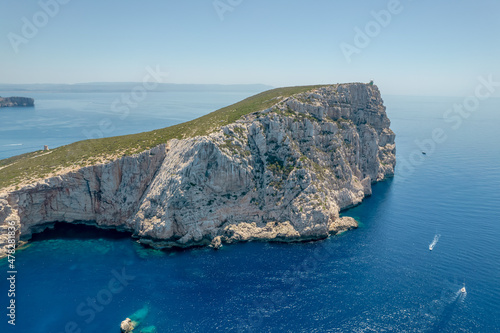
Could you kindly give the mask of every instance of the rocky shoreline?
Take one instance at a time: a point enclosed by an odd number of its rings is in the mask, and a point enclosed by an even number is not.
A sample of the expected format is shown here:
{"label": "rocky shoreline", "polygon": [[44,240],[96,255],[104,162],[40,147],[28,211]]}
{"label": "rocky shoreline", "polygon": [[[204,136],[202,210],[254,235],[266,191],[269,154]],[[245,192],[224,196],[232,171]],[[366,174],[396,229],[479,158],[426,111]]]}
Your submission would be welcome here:
{"label": "rocky shoreline", "polygon": [[369,84],[353,83],[328,86],[277,100],[272,107],[249,114],[209,135],[179,140],[175,139],[144,152],[107,163],[90,166],[0,194],[0,251],[6,252],[8,227],[14,224],[17,240],[27,240],[42,226],[56,222],[92,221],[96,226],[130,231],[142,243],[158,248],[202,246],[219,247],[223,244],[248,241],[298,241],[320,239],[358,226],[353,219],[339,216],[339,211],[360,203],[364,197],[371,194],[371,184],[393,176],[395,164],[395,140],[378,88]]}

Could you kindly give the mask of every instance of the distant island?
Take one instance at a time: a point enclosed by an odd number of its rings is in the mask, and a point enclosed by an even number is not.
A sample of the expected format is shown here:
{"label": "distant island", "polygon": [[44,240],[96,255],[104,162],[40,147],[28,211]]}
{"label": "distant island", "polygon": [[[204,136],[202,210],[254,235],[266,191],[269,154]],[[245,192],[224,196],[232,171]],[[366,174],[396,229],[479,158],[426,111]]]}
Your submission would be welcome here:
{"label": "distant island", "polygon": [[[141,83],[135,82],[99,82],[95,83],[59,84],[0,84],[0,92],[3,91],[15,92],[17,94],[28,94],[36,92],[79,93],[108,92],[129,92]],[[262,84],[235,84],[231,85],[213,84],[185,84],[157,83],[154,89],[155,92],[180,92],[193,91],[198,92],[203,91],[212,92],[216,91],[253,92],[261,92],[274,88],[270,86]]]}
{"label": "distant island", "polygon": [[34,99],[32,98],[18,97],[10,97],[4,98],[0,97],[0,107],[14,107],[18,106],[25,107],[30,107],[34,106]]}

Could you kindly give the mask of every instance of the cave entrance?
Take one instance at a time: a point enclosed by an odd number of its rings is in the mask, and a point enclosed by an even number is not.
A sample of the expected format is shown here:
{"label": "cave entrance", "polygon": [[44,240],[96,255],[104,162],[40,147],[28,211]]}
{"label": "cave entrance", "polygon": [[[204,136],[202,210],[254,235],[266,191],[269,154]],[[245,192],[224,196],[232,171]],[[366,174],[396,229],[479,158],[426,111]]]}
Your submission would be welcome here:
{"label": "cave entrance", "polygon": [[112,240],[131,239],[133,233],[124,231],[120,231],[113,229],[106,229],[100,228],[94,225],[79,223],[55,222],[43,226],[43,229],[38,231],[34,231],[29,241],[30,242],[43,241],[57,239],[83,240],[96,239],[107,239]]}

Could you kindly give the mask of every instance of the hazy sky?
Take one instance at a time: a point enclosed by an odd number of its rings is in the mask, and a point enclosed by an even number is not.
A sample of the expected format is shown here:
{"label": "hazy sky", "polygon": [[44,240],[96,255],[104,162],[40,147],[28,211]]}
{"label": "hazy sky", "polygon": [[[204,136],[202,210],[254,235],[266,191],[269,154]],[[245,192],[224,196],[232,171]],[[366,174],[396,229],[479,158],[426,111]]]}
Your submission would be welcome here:
{"label": "hazy sky", "polygon": [[[491,75],[500,82],[500,1],[496,0],[371,0],[355,1],[333,0],[298,1],[292,0],[147,0],[139,1],[117,0],[2,0],[0,7],[0,83],[57,83],[141,81],[148,67],[159,66],[169,73],[167,83],[259,83],[280,86],[359,81],[367,82],[372,78],[386,94],[468,95],[477,84],[477,77]],[[379,13],[378,23],[372,12]]]}

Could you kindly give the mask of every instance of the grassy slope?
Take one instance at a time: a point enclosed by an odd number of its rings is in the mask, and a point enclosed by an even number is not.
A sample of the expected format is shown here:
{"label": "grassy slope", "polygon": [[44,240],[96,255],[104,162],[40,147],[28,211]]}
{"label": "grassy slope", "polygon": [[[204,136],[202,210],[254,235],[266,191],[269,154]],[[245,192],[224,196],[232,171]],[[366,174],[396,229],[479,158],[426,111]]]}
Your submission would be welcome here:
{"label": "grassy slope", "polygon": [[101,161],[144,151],[174,138],[181,139],[210,133],[223,126],[238,120],[241,116],[268,108],[279,101],[278,97],[287,97],[295,94],[312,90],[322,86],[301,86],[295,87],[279,88],[263,92],[239,102],[188,122],[153,131],[129,135],[81,141],[51,150],[49,154],[42,151],[38,151],[0,160],[0,189],[23,182],[44,178],[58,169],[70,167],[77,167],[95,164]]}

